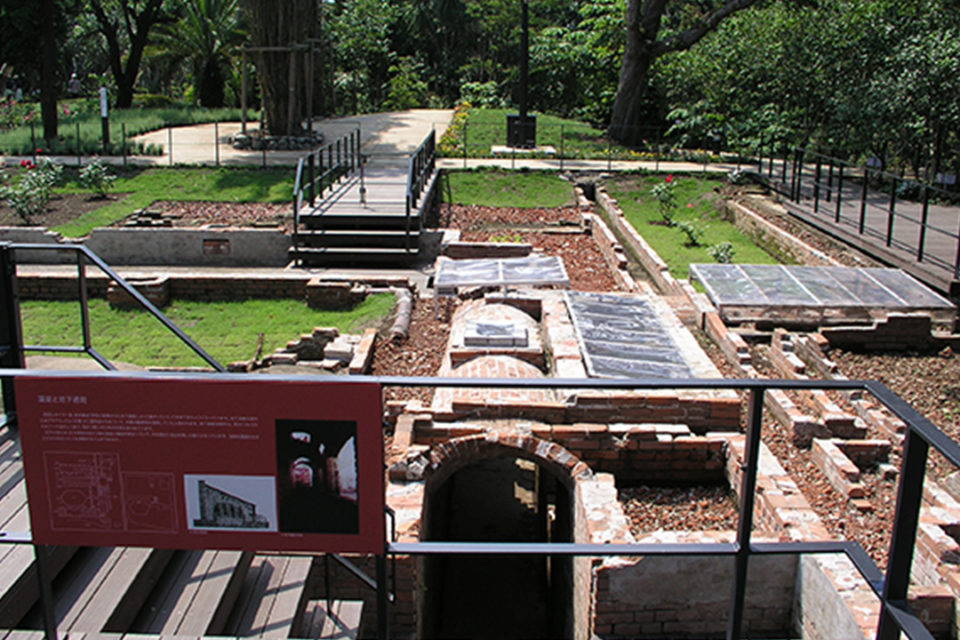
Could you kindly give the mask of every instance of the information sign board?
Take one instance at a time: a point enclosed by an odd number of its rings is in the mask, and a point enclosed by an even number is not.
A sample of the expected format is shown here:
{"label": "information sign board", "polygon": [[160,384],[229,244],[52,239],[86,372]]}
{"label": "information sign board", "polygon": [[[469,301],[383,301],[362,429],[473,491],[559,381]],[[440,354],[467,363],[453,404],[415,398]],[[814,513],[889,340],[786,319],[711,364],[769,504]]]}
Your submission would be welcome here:
{"label": "information sign board", "polygon": [[134,378],[28,377],[15,379],[18,417],[33,540],[40,544],[254,550],[383,553],[385,537],[380,385],[366,382],[319,382],[281,381],[252,376],[245,378],[182,377]]}

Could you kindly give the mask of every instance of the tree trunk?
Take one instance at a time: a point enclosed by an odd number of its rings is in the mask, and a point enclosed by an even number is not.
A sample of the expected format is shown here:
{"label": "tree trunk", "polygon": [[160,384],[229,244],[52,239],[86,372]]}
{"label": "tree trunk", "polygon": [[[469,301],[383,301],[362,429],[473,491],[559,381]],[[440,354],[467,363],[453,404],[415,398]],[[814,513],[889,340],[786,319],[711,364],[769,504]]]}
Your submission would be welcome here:
{"label": "tree trunk", "polygon": [[[643,139],[640,118],[644,108],[648,73],[652,59],[646,52],[630,55],[625,52],[620,74],[617,92],[612,111],[608,134],[610,138],[626,146],[638,146]],[[628,40],[627,49],[630,45]]]}
{"label": "tree trunk", "polygon": [[46,18],[42,20],[41,35],[41,111],[43,127],[43,136],[46,141],[50,141],[56,138],[58,125],[57,100],[57,71],[56,67],[57,53],[59,48],[55,35],[53,20],[55,9],[53,0],[42,0],[40,4],[42,13]]}
{"label": "tree trunk", "polygon": [[[311,0],[288,0],[282,3],[271,0],[244,0],[243,4],[249,16],[252,43],[256,47],[276,47],[284,50],[258,52],[254,54],[256,74],[261,90],[261,97],[266,131],[275,135],[291,135],[301,132],[305,114],[306,94],[306,81],[302,66],[306,63],[307,39],[318,36],[317,4]],[[286,47],[299,46],[292,56]],[[291,76],[291,61],[296,66]]]}

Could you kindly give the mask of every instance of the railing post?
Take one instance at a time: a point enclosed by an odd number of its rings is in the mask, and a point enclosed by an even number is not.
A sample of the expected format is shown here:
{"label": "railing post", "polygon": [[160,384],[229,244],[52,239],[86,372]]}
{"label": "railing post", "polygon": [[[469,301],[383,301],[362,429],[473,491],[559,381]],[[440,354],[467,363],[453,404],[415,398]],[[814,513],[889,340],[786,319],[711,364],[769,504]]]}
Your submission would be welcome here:
{"label": "railing post", "polygon": [[744,459],[741,465],[742,474],[741,479],[740,503],[735,560],[735,573],[728,615],[727,640],[739,640],[741,630],[749,561],[757,474],[761,433],[764,392],[763,387],[751,388],[748,398],[748,413]]}
{"label": "railing post", "polygon": [[929,188],[925,183],[922,185],[923,191],[923,201],[920,228],[920,233],[918,243],[917,261],[921,263],[923,259],[926,231],[928,222],[929,206]]}
{"label": "railing post", "polygon": [[803,170],[803,161],[804,151],[799,148],[795,150],[794,160],[793,183],[794,186],[792,190],[794,202],[798,203],[801,202]]}
{"label": "railing post", "polygon": [[820,185],[822,177],[822,159],[818,153],[816,161],[813,187],[814,207],[814,213],[819,213]]}
{"label": "railing post", "polygon": [[387,588],[387,564],[385,555],[376,555],[377,597],[377,632],[378,640],[387,640],[389,636],[388,611],[388,606],[389,596]]}
{"label": "railing post", "polygon": [[868,192],[869,176],[869,167],[865,166],[864,168],[862,185],[859,224],[859,234],[863,236],[865,229],[866,208]]}
{"label": "railing post", "polygon": [[[7,347],[0,352],[0,368],[25,368],[23,349],[19,299],[17,295],[15,254],[9,243],[0,243],[0,347]],[[2,377],[0,381],[3,397],[5,413],[10,414],[16,411],[14,380],[10,377]]]}
{"label": "railing post", "polygon": [[825,200],[830,203],[832,198],[833,184],[834,164],[834,160],[832,155],[827,157],[829,162],[828,167],[828,176],[826,197]]}
{"label": "railing post", "polygon": [[886,241],[886,246],[891,247],[894,225],[897,183],[897,178],[893,177],[891,180],[891,191],[888,212],[888,219]]}
{"label": "railing post", "polygon": [[307,172],[308,198],[312,208],[315,204],[315,156],[313,152],[310,152],[307,157]]}
{"label": "railing post", "polygon": [[334,150],[333,143],[330,143],[327,148],[328,150],[328,171],[331,175],[330,183],[331,189],[334,180],[336,171],[335,172],[336,167],[334,163]]}
{"label": "railing post", "polygon": [[43,619],[45,640],[57,640],[58,636],[52,585],[53,574],[49,565],[49,548],[44,545],[34,545],[36,573],[38,583],[42,618]]}
{"label": "railing post", "polygon": [[319,196],[322,200],[325,189],[325,174],[323,158],[323,147],[320,147],[316,152],[317,162],[318,164],[317,171],[320,181],[319,192]]}
{"label": "railing post", "polygon": [[341,143],[341,139],[337,139],[336,144],[336,157],[337,177],[339,183],[342,173],[342,162]]}
{"label": "railing post", "polygon": [[89,350],[92,346],[90,327],[88,304],[84,254],[81,252],[77,252],[77,262],[78,276],[77,280],[78,288],[78,298],[80,306],[81,320],[81,326],[84,350]]}
{"label": "railing post", "polygon": [[923,488],[928,449],[927,443],[908,426],[904,443],[897,499],[887,565],[883,584],[880,619],[876,636],[877,640],[895,640],[900,637],[900,629],[889,610],[889,602],[905,603],[907,597],[914,549],[923,495]]}
{"label": "railing post", "polygon": [[782,165],[782,170],[781,183],[785,185],[786,183],[787,172],[788,160],[788,154],[789,146],[785,145],[784,147]]}
{"label": "railing post", "polygon": [[841,219],[841,215],[843,179],[843,166],[841,163],[838,167],[838,171],[837,192],[836,203],[835,222],[839,223]]}

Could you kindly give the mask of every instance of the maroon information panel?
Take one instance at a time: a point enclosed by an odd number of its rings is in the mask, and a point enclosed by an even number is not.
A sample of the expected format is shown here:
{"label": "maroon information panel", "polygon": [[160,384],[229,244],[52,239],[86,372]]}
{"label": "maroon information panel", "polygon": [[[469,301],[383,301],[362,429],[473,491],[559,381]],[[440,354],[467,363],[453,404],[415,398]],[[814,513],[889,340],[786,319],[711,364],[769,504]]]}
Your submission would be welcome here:
{"label": "maroon information panel", "polygon": [[385,539],[381,392],[378,383],[280,381],[252,376],[248,379],[180,378],[89,378],[57,377],[17,378],[15,389],[33,540],[40,544],[289,551],[383,553]]}

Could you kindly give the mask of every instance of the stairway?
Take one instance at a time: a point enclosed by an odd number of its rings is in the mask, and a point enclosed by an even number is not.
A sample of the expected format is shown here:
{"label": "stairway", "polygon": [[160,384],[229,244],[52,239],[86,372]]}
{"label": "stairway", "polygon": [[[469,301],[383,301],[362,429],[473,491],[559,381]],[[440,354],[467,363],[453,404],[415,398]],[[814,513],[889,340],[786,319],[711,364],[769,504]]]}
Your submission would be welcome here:
{"label": "stairway", "polygon": [[298,212],[293,246],[289,256],[297,266],[394,266],[411,264],[417,260],[420,250],[420,238],[425,216],[432,203],[437,177],[433,155],[433,134],[403,163],[384,161],[367,161],[358,170],[341,177],[326,196],[312,206],[307,198]]}

